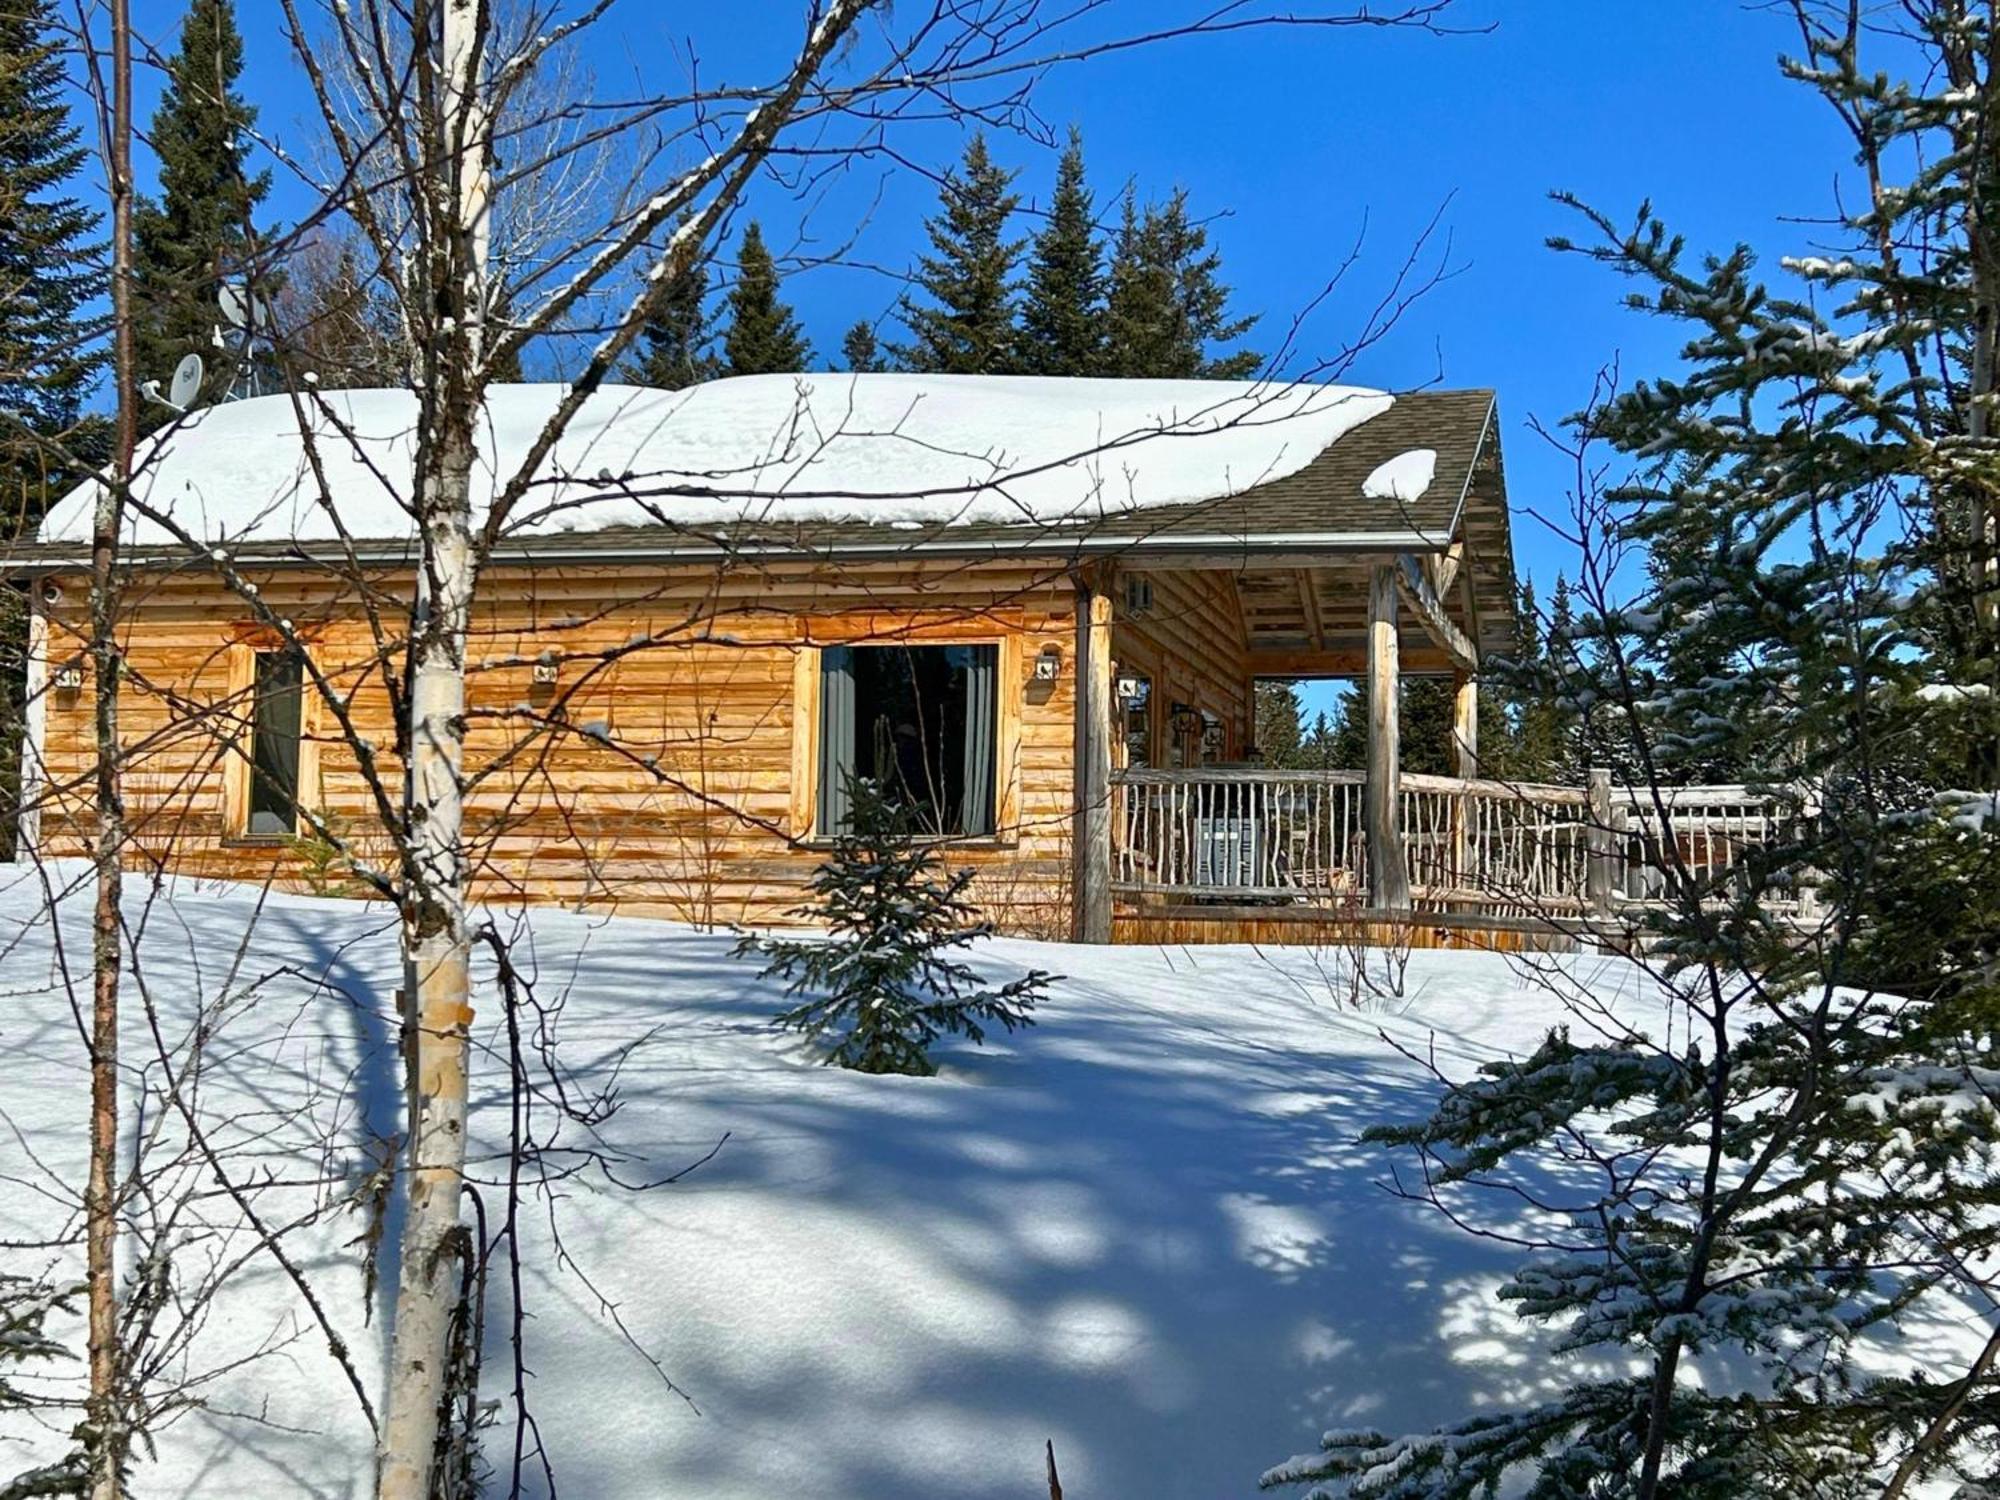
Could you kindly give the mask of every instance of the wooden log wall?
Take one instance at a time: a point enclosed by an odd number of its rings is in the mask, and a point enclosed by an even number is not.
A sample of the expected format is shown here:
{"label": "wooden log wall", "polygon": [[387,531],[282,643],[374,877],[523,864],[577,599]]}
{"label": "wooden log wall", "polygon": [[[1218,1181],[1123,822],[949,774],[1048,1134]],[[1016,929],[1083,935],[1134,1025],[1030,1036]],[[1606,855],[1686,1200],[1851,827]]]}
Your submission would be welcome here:
{"label": "wooden log wall", "polygon": [[[1248,642],[1232,575],[1224,571],[1185,571],[1141,574],[1153,586],[1152,608],[1136,616],[1126,609],[1124,584],[1112,583],[1112,652],[1117,673],[1147,677],[1151,684],[1148,737],[1154,768],[1200,764],[1197,744],[1182,763],[1173,759],[1170,705],[1177,700],[1219,715],[1225,727],[1224,760],[1238,760],[1250,745],[1254,722]],[[1126,764],[1122,742],[1114,747],[1117,764]],[[1124,723],[1122,705],[1113,705],[1118,724]]]}
{"label": "wooden log wall", "polygon": [[[981,870],[974,895],[1005,928],[1061,936],[1068,930],[1074,669],[1071,582],[1060,570],[1027,564],[791,569],[742,565],[731,570],[493,569],[484,578],[470,647],[469,824],[477,865],[476,894],[717,924],[784,922],[823,855],[801,825],[796,772],[805,720],[793,710],[802,654],[829,640],[1003,640],[1002,743],[1012,761],[998,805],[1013,816],[994,838],[953,842],[950,858]],[[139,575],[125,627],[130,675],[123,710],[135,862],[193,874],[359,892],[321,843],[237,838],[224,812],[230,759],[241,755],[243,702],[229,695],[244,650],[271,644],[241,600],[199,574]],[[372,640],[352,584],[276,569],[258,581],[263,602],[311,637],[313,660],[337,687],[341,711],[372,748],[390,788],[401,784],[385,670],[401,670],[395,643]],[[89,836],[90,681],[47,699],[44,752],[50,774],[40,835],[45,853],[79,854]],[[373,860],[387,860],[374,802],[332,706],[308,696],[306,719],[318,769],[302,797]],[[48,621],[52,663],[75,656],[84,626],[81,580],[69,580]],[[1050,645],[1064,662],[1055,681],[1035,680],[1034,661]],[[385,575],[367,582],[391,599],[409,598],[410,577]],[[535,683],[536,660],[555,663],[555,683]]]}

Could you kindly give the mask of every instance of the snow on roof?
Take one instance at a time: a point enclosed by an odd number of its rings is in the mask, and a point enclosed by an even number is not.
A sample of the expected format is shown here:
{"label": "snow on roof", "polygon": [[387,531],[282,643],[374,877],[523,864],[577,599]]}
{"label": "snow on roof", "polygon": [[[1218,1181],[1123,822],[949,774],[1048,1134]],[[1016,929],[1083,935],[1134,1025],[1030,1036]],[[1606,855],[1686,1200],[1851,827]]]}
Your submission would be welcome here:
{"label": "snow on roof", "polygon": [[1434,449],[1420,448],[1400,453],[1376,467],[1363,483],[1363,498],[1373,500],[1384,500],[1413,503],[1426,493],[1434,479],[1438,455]]}
{"label": "snow on roof", "polygon": [[[1297,383],[1071,379],[1031,377],[818,374],[737,377],[677,392],[609,385],[588,398],[510,518],[511,535],[651,524],[857,520],[912,523],[1081,521],[1124,510],[1223,497],[1297,472],[1350,429],[1390,408],[1393,396],[1357,387]],[[308,450],[291,396],[260,397],[199,410],[160,438],[143,459],[135,494],[205,542],[331,539],[340,534],[321,499],[308,453],[316,451],[340,528],[355,538],[407,537],[418,402],[406,389],[312,392],[300,397],[314,441]],[[555,383],[494,386],[487,396],[473,506],[482,518],[496,491],[510,479],[568,388]],[[54,506],[39,532],[44,543],[88,538],[95,485],[89,483]],[[128,536],[142,545],[177,541],[171,529],[136,517]]]}

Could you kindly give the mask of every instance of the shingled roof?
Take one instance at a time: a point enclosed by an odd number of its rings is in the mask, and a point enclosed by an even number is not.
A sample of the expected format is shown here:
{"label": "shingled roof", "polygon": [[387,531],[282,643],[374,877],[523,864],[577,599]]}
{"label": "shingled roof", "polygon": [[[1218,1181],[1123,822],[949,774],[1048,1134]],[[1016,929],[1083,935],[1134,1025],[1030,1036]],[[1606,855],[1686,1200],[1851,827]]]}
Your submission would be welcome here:
{"label": "shingled roof", "polygon": [[[1444,550],[1475,519],[1489,540],[1506,547],[1505,492],[1497,460],[1495,396],[1490,389],[1402,394],[1388,409],[1353,428],[1293,475],[1211,499],[1033,523],[818,521],[626,526],[512,538],[501,550],[524,560],[724,552],[788,553],[834,558],[921,550],[966,555],[993,553],[1329,553]],[[1416,501],[1369,497],[1365,488],[1372,473],[1397,455],[1419,449],[1436,452],[1435,477]]]}
{"label": "shingled roof", "polygon": [[[904,556],[1102,558],[1221,567],[1325,565],[1343,557],[1443,550],[1461,542],[1469,554],[1479,619],[1501,628],[1512,613],[1513,573],[1492,391],[1420,391],[1393,398],[1345,387],[1247,387],[1262,394],[1246,405],[1255,419],[1272,399],[1321,412],[1265,427],[1279,477],[1235,489],[1202,446],[1231,441],[1229,435],[1148,438],[1142,482],[1200,496],[1207,485],[1226,492],[1186,500],[1077,504],[1016,519],[987,519],[995,506],[949,515],[889,507],[880,519],[830,516],[826,507],[778,496],[752,519],[730,518],[674,495],[633,509],[642,523],[524,530],[497,545],[494,563],[533,565],[691,561],[720,556],[829,560]],[[735,412],[833,395],[935,415],[946,401],[976,460],[979,440],[1014,445],[1036,432],[1036,412],[1067,425],[1135,399],[1170,402],[1181,418],[1245,399],[1235,385],[1197,382],[1041,382],[978,377],[812,376],[723,381],[690,394],[606,390],[611,413],[591,430],[616,436],[640,430],[643,452],[654,434],[716,432],[723,451]],[[192,498],[203,524],[271,502],[238,490],[276,491],[291,470],[307,475],[288,400],[271,398],[198,414],[159,483]],[[229,537],[229,552],[240,563],[311,563],[343,551],[342,544],[270,527]],[[410,429],[407,392],[332,393],[331,399],[360,402],[338,434],[378,447]],[[1369,481],[1384,464],[1425,449],[1436,456],[1430,482],[1406,501]],[[79,562],[76,535],[57,526],[43,530],[52,540],[13,550],[16,568],[35,571]],[[359,529],[361,561],[391,566],[410,556],[411,539]],[[493,398],[524,407],[512,420],[527,425],[561,387],[502,387]],[[187,561],[185,545],[139,537],[122,552],[131,563]],[[1099,484],[1131,483],[1134,448],[1114,445],[1101,461]],[[288,430],[295,453],[246,470],[241,450],[283,441]],[[872,438],[869,456],[903,442],[919,459],[935,450],[899,428]],[[853,462],[830,455],[796,471],[803,488]],[[568,472],[592,472],[607,441],[587,442]],[[1322,448],[1303,459],[1298,444],[1316,422]],[[980,438],[982,412],[1010,437]],[[77,508],[82,490],[56,511]]]}

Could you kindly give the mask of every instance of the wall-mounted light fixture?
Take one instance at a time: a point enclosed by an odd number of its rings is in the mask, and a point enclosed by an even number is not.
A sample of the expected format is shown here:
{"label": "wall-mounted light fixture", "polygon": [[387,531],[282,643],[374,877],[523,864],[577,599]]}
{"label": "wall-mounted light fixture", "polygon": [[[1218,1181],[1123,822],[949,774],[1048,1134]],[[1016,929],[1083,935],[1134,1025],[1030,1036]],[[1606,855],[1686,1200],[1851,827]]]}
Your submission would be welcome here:
{"label": "wall-mounted light fixture", "polygon": [[1062,653],[1059,645],[1052,643],[1044,646],[1035,659],[1033,666],[1033,676],[1036,681],[1051,682],[1059,679],[1061,672]]}
{"label": "wall-mounted light fixture", "polygon": [[558,682],[560,662],[552,655],[546,655],[534,661],[531,674],[531,683],[536,686],[553,686]]}
{"label": "wall-mounted light fixture", "polygon": [[80,691],[83,684],[83,668],[80,660],[74,658],[54,668],[52,679],[52,686],[57,692],[72,693]]}

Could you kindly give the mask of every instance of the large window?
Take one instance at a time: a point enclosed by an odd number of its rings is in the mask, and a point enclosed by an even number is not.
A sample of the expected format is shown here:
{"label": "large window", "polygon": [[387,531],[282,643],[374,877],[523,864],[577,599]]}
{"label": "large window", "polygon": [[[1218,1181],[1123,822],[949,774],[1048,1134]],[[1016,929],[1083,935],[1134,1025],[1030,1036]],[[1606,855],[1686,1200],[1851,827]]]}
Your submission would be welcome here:
{"label": "large window", "polygon": [[908,809],[918,830],[935,835],[988,835],[995,831],[998,648],[993,645],[827,647],[822,654],[818,828],[821,833],[837,832],[847,821],[846,777],[854,773],[878,783],[892,800]]}
{"label": "large window", "polygon": [[302,670],[298,657],[288,651],[257,652],[254,663],[255,708],[252,721],[246,833],[253,836],[292,835],[296,830],[300,763]]}

